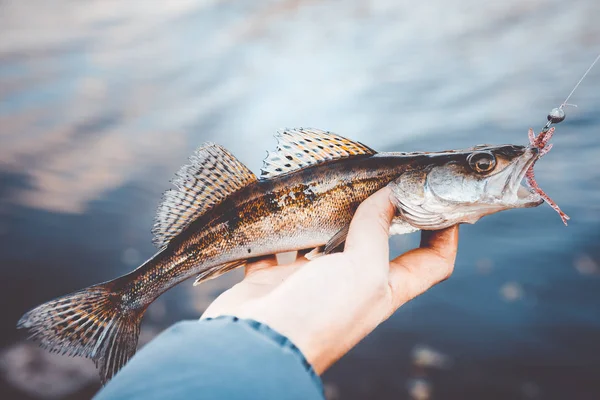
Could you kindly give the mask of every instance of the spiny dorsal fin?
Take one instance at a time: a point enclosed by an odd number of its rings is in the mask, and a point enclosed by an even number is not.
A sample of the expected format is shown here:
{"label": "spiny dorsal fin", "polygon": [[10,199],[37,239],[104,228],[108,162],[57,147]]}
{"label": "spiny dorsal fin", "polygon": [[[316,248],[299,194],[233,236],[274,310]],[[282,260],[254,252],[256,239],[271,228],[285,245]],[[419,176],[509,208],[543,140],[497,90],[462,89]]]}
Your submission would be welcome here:
{"label": "spiny dorsal fin", "polygon": [[161,205],[159,206],[152,231],[154,235],[153,242],[157,247],[162,248],[175,236],[210,208],[221,202],[231,194],[258,179],[251,171],[224,148],[216,144],[207,143],[196,151],[190,158],[190,164],[182,167],[178,172],[172,182],[178,188],[165,191]]}
{"label": "spiny dorsal fin", "polygon": [[268,153],[261,170],[261,178],[269,178],[328,161],[359,155],[374,155],[375,151],[361,143],[353,141],[332,133],[316,129],[301,128],[279,131],[275,137],[278,141],[276,151]]}

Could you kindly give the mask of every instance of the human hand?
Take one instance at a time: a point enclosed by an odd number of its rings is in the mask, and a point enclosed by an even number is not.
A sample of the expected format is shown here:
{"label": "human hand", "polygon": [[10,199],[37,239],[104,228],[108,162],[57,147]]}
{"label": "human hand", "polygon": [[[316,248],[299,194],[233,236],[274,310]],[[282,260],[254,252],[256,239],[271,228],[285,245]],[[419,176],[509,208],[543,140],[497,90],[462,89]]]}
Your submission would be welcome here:
{"label": "human hand", "polygon": [[310,262],[302,256],[290,265],[278,265],[274,255],[246,265],[245,279],[215,299],[203,315],[201,319],[226,315],[255,320],[264,323],[288,338],[299,348],[318,374],[323,372],[390,316],[402,305],[450,276],[453,270],[458,244],[458,225],[439,231],[422,231],[420,247],[389,261],[389,229],[395,210],[389,199],[390,191],[384,188],[365,200],[358,209],[352,221],[343,252],[320,257]]}

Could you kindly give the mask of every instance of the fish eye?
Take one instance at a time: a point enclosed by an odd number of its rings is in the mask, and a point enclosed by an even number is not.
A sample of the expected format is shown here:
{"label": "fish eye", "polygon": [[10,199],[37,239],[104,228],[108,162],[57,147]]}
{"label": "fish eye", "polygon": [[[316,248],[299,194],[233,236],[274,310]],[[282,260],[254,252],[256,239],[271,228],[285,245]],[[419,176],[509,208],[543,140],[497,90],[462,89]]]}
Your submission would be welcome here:
{"label": "fish eye", "polygon": [[484,173],[492,171],[496,165],[496,160],[493,154],[489,152],[474,152],[468,156],[467,161],[470,167],[475,171],[479,173]]}

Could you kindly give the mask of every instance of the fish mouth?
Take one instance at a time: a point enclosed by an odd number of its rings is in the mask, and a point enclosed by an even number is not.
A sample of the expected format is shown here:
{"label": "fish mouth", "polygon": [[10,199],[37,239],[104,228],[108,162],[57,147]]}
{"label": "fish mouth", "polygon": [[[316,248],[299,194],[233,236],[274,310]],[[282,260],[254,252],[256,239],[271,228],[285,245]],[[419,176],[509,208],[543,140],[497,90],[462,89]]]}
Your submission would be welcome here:
{"label": "fish mouth", "polygon": [[523,181],[527,172],[540,157],[540,150],[536,147],[527,147],[526,152],[519,160],[514,170],[520,171],[513,175],[512,179],[509,180],[509,184],[508,186],[512,188],[512,193],[516,194],[517,206],[525,208],[539,206],[544,202],[543,198],[526,185]]}

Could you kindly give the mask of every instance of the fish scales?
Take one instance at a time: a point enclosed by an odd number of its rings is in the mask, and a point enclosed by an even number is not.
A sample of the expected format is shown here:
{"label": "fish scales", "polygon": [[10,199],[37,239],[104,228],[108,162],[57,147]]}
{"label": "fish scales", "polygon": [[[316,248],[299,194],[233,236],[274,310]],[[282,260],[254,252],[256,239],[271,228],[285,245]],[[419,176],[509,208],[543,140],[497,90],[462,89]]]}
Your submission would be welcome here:
{"label": "fish scales", "polygon": [[326,244],[329,238],[349,223],[359,204],[370,195],[386,185],[412,163],[410,157],[397,156],[393,157],[375,157],[338,161],[310,168],[275,179],[256,182],[238,192],[193,223],[152,260],[133,273],[129,287],[124,287],[125,291],[139,291],[145,286],[145,296],[158,295],[180,282],[198,274],[204,270],[236,260],[316,247]]}

